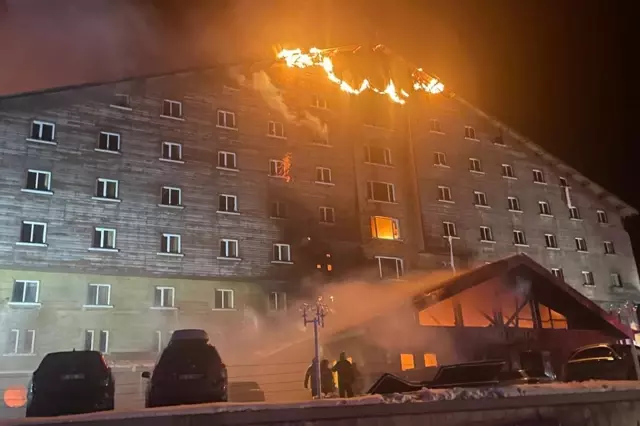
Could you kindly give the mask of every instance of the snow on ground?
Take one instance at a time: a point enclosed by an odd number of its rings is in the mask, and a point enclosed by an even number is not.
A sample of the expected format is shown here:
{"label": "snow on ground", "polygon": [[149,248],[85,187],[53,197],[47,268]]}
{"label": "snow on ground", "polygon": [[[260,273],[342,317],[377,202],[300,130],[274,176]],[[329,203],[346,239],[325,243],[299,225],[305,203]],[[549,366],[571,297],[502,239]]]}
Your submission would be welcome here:
{"label": "snow on ground", "polygon": [[[401,394],[381,395],[367,395],[349,399],[333,398],[293,403],[225,403],[170,407],[132,411],[106,412],[46,419],[47,423],[53,424],[60,423],[71,423],[79,421],[105,419],[111,420],[162,416],[215,413],[220,412],[237,412],[291,409],[303,409],[313,407],[355,406],[360,405],[410,403],[453,400],[515,398],[521,396],[557,394],[567,394],[635,390],[640,390],[640,381],[589,381],[578,383],[558,383],[479,388],[424,389],[417,392]],[[43,419],[22,419],[2,422],[3,426],[33,423],[43,423]]]}

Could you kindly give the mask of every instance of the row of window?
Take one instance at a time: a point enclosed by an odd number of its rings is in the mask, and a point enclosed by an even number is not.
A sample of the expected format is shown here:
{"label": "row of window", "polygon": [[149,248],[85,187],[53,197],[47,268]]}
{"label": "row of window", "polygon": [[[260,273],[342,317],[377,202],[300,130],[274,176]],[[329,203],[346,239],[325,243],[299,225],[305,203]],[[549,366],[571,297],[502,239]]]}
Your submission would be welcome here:
{"label": "row of window", "polygon": [[[16,305],[40,305],[40,282],[31,280],[16,280],[14,283],[10,303]],[[112,307],[111,300],[111,284],[89,284],[88,289],[85,307],[104,307],[108,308]],[[175,308],[175,288],[168,286],[156,286],[154,290],[154,298],[152,307],[157,308]],[[234,289],[214,289],[213,309],[220,310],[231,310],[235,309]],[[276,311],[286,310],[286,293],[280,292],[271,292],[269,295],[269,310]]]}
{"label": "row of window", "polygon": [[[496,242],[493,237],[492,228],[487,226],[480,226],[480,241],[488,243],[492,243]],[[513,231],[513,244],[517,246],[528,246],[526,236],[524,231],[515,229]],[[455,222],[443,222],[443,236],[446,237],[458,238]],[[555,235],[546,233],[545,235],[545,245],[547,249],[560,249]],[[585,253],[589,251],[585,239],[580,237],[574,238],[576,251]],[[611,241],[604,241],[603,243],[604,253],[611,255],[616,254],[614,243]]]}
{"label": "row of window", "polygon": [[[23,221],[21,231],[19,245],[28,245],[47,246],[47,223],[27,221]],[[117,234],[116,229],[112,228],[96,227],[93,234],[92,244],[89,250],[115,252],[119,251],[116,244],[116,238]],[[160,240],[160,251],[156,254],[161,255],[170,255],[183,256],[181,234],[162,233]],[[240,260],[239,253],[239,245],[238,240],[232,239],[221,239],[218,259],[233,259]],[[279,243],[274,243],[272,253],[272,263],[292,263],[291,248],[289,244]]]}

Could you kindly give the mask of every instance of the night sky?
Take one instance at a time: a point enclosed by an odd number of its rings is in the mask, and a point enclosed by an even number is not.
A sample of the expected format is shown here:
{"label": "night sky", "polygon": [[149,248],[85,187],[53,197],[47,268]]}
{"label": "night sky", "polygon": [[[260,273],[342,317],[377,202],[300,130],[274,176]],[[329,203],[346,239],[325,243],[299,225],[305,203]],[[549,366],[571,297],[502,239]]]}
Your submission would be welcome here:
{"label": "night sky", "polygon": [[[449,88],[533,140],[633,206],[640,208],[638,161],[640,157],[638,130],[640,126],[640,68],[636,57],[640,51],[639,8],[630,0],[611,1],[537,0],[377,1],[345,0],[0,0],[0,93],[13,93],[47,87],[112,79],[141,74],[187,68],[196,65],[262,60],[273,55],[273,45],[310,47],[382,43],[441,78]],[[640,218],[627,223],[640,255]]]}

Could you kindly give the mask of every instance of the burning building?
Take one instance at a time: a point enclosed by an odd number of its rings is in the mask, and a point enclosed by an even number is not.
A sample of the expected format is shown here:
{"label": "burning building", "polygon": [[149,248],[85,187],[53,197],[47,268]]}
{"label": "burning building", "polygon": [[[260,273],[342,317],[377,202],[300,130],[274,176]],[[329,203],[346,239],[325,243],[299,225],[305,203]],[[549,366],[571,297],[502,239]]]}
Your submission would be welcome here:
{"label": "burning building", "polygon": [[265,330],[281,327],[285,312],[324,283],[355,276],[372,280],[402,280],[410,271],[463,270],[523,252],[593,302],[609,306],[640,299],[638,277],[630,242],[621,220],[637,211],[502,123],[477,110],[420,69],[395,59],[383,46],[370,49],[355,47],[326,50],[282,50],[274,63],[244,64],[18,94],[0,98],[0,155],[3,161],[0,270],[2,369],[14,372],[31,371],[46,352],[76,348],[97,348],[115,360],[122,354],[159,352],[173,329],[189,327],[205,327],[224,352],[256,343]]}

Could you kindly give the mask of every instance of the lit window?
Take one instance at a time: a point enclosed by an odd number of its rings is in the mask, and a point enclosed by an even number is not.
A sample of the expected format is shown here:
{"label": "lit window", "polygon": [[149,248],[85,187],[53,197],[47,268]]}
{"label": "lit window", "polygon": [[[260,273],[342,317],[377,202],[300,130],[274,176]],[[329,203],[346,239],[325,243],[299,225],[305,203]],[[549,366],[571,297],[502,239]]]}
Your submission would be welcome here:
{"label": "lit window", "polygon": [[94,230],[92,245],[92,249],[116,250],[116,230],[111,228],[96,227]]}
{"label": "lit window", "polygon": [[165,99],[163,102],[163,107],[161,116],[167,118],[176,118],[180,119],[183,117],[182,106],[182,102],[171,100]]}
{"label": "lit window", "polygon": [[588,252],[586,240],[584,238],[577,237],[575,240],[576,250],[580,252]]}
{"label": "lit window", "polygon": [[435,152],[434,155],[434,165],[441,166],[447,166],[446,154],[443,152]]}
{"label": "lit window", "polygon": [[224,151],[218,151],[218,168],[234,170],[238,169],[237,168],[236,157],[236,153]]}
{"label": "lit window", "polygon": [[289,244],[282,244],[278,243],[273,245],[273,262],[284,262],[288,263],[291,262],[291,248]]}
{"label": "lit window", "polygon": [[414,355],[412,354],[400,354],[400,358],[401,368],[402,371],[410,370],[415,368]]}
{"label": "lit window", "polygon": [[47,230],[47,224],[45,223],[27,221],[23,221],[21,228],[20,243],[25,244],[29,244],[42,245],[46,244]]}
{"label": "lit window", "polygon": [[320,208],[319,206],[320,223],[328,224],[332,224],[335,223],[335,215],[334,208],[330,207],[322,206]]}
{"label": "lit window", "polygon": [[533,172],[533,181],[536,183],[546,183],[545,179],[544,174],[541,170],[535,169],[531,172]]}
{"label": "lit window", "polygon": [[175,207],[182,206],[181,193],[181,189],[175,187],[163,186],[161,194],[161,205],[166,206],[173,206]]}
{"label": "lit window", "polygon": [[323,167],[316,167],[316,183],[323,183],[328,184],[332,183],[331,169]]}
{"label": "lit window", "polygon": [[550,206],[549,206],[548,202],[544,201],[539,201],[538,203],[539,207],[539,211],[540,215],[550,216],[551,214]]}
{"label": "lit window", "polygon": [[511,211],[517,212],[521,212],[522,211],[520,206],[519,199],[516,197],[512,196],[508,197],[508,209]]}
{"label": "lit window", "polygon": [[214,298],[214,309],[219,310],[229,310],[235,308],[234,301],[234,291],[229,289],[215,289]]}
{"label": "lit window", "polygon": [[515,245],[527,245],[526,238],[524,232],[520,230],[513,230],[513,234],[514,242]]}
{"label": "lit window", "polygon": [[404,275],[403,262],[401,258],[390,257],[380,256],[376,256],[378,262],[380,278],[383,279],[400,279]]}
{"label": "lit window", "polygon": [[120,134],[107,132],[100,132],[98,146],[97,150],[109,152],[116,152],[116,153],[120,151],[120,142],[121,138]]}
{"label": "lit window", "polygon": [[163,308],[173,308],[175,300],[175,287],[170,287],[156,286],[154,293],[154,307]]}
{"label": "lit window", "polygon": [[233,195],[224,194],[220,194],[219,199],[218,212],[234,213],[238,213],[238,207],[237,196]]}
{"label": "lit window", "polygon": [[570,219],[576,220],[580,220],[581,218],[580,213],[578,208],[574,206],[573,206],[569,208],[569,213]]}
{"label": "lit window", "polygon": [[609,223],[607,214],[606,212],[602,210],[598,210],[597,213],[597,217],[598,223],[602,224],[606,224]]}
{"label": "lit window", "polygon": [[515,177],[513,169],[511,165],[507,164],[502,164],[502,177],[506,178],[515,179]]}
{"label": "lit window", "polygon": [[441,124],[439,120],[437,119],[431,119],[429,120],[430,126],[430,131],[434,133],[442,133]]}
{"label": "lit window", "polygon": [[545,234],[545,240],[546,248],[550,249],[554,249],[558,248],[557,240],[555,235],[551,234]]}
{"label": "lit window", "polygon": [[476,132],[474,128],[470,126],[465,126],[464,130],[465,132],[465,137],[466,139],[477,140],[476,136]]}
{"label": "lit window", "polygon": [[285,311],[287,308],[287,298],[285,292],[271,292],[269,295],[269,311]]}
{"label": "lit window", "polygon": [[268,126],[268,136],[278,138],[285,138],[284,127],[283,123],[279,122],[271,121],[269,121]]}
{"label": "lit window", "polygon": [[438,365],[437,358],[436,354],[432,353],[425,353],[424,356],[424,366],[427,367],[437,367]]}
{"label": "lit window", "polygon": [[372,164],[385,165],[389,166],[392,165],[391,156],[391,150],[387,148],[383,148],[372,146],[365,146],[365,161]]}
{"label": "lit window", "polygon": [[487,200],[486,194],[483,192],[478,191],[474,191],[474,203],[476,206],[487,207],[489,206]]}
{"label": "lit window", "polygon": [[367,187],[367,195],[369,200],[374,201],[396,203],[395,193],[395,189],[393,184],[381,182],[369,181]]}
{"label": "lit window", "polygon": [[34,141],[51,142],[52,144],[55,140],[55,124],[36,120],[34,120],[31,126],[31,130],[30,139]]}
{"label": "lit window", "polygon": [[604,241],[604,248],[605,254],[614,254],[616,253],[614,245],[614,243],[610,241]]}
{"label": "lit window", "polygon": [[285,177],[285,170],[284,161],[280,160],[271,159],[269,163],[270,168],[269,169],[269,175],[273,177]]}
{"label": "lit window", "polygon": [[595,284],[593,273],[589,271],[582,271],[583,281],[583,285],[586,286],[594,286]]}
{"label": "lit window", "polygon": [[469,169],[471,172],[482,173],[482,166],[480,160],[475,158],[469,158]]}
{"label": "lit window", "polygon": [[449,187],[445,186],[438,186],[438,199],[439,201],[452,202],[452,197],[451,190]]}
{"label": "lit window", "polygon": [[16,280],[14,283],[10,302],[14,304],[37,304],[39,300],[39,281]]}
{"label": "lit window", "polygon": [[494,241],[493,237],[492,230],[490,227],[484,226],[480,226],[480,231],[481,241],[486,242],[492,242]]}
{"label": "lit window", "polygon": [[455,224],[451,222],[443,222],[443,236],[446,237],[457,237],[457,233]]}
{"label": "lit window", "polygon": [[110,306],[110,299],[111,285],[107,284],[89,284],[87,302],[87,306]]}
{"label": "lit window", "polygon": [[236,124],[236,118],[235,113],[229,111],[221,110],[217,110],[217,127],[225,128],[230,129],[237,129]]}
{"label": "lit window", "polygon": [[160,254],[181,254],[181,236],[177,234],[162,233],[161,242],[161,249]]}
{"label": "lit window", "polygon": [[96,186],[96,198],[112,200],[118,200],[119,185],[119,181],[115,180],[102,178],[98,178]]}
{"label": "lit window", "polygon": [[371,219],[371,227],[372,237],[380,239],[396,240],[400,239],[399,227],[399,223],[398,219],[388,217],[376,216],[372,216]]}
{"label": "lit window", "polygon": [[162,142],[162,146],[161,159],[164,160],[169,161],[182,162],[182,146],[180,143],[170,142],[164,141],[166,142]]}
{"label": "lit window", "polygon": [[28,170],[27,174],[26,189],[32,191],[49,192],[51,188],[51,172],[46,171],[34,170]]}

